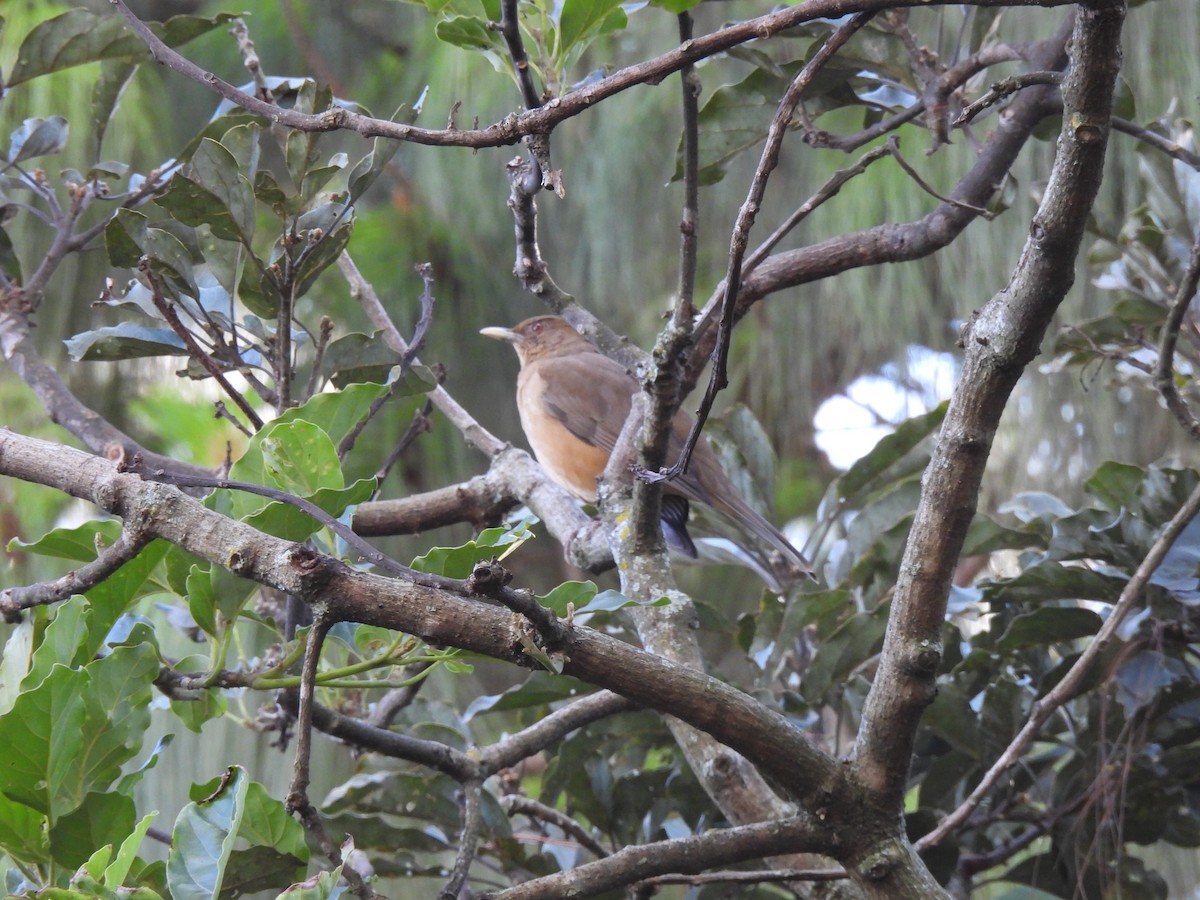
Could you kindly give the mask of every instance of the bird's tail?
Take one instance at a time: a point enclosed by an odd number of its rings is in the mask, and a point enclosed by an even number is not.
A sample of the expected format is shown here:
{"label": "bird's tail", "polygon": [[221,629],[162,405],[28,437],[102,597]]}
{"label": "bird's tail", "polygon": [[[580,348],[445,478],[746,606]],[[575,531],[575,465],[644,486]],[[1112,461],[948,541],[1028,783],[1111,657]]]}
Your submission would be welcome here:
{"label": "bird's tail", "polygon": [[794,547],[782,532],[735,494],[729,497],[713,498],[712,506],[732,520],[741,524],[755,536],[775,550],[781,558],[781,562],[792,576],[788,581],[803,576],[816,581],[816,577],[813,567],[800,551]]}

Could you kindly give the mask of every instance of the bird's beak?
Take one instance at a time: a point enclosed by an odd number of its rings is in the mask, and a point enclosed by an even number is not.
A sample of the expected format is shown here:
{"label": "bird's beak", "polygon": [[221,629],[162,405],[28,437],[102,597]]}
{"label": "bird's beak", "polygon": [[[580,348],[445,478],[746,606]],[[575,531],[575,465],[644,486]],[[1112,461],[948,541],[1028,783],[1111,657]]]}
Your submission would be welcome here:
{"label": "bird's beak", "polygon": [[479,333],[490,338],[514,344],[519,343],[519,335],[511,329],[493,326],[481,329]]}

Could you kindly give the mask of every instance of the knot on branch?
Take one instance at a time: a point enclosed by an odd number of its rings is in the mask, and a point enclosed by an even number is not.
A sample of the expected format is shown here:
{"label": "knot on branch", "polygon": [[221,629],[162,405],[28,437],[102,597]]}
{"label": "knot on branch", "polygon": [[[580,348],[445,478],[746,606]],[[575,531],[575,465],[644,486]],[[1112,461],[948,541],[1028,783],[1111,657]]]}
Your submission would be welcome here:
{"label": "knot on branch", "polygon": [[511,582],[513,577],[511,572],[506,569],[496,560],[478,561],[467,580],[467,587],[471,593],[483,596],[492,596]]}

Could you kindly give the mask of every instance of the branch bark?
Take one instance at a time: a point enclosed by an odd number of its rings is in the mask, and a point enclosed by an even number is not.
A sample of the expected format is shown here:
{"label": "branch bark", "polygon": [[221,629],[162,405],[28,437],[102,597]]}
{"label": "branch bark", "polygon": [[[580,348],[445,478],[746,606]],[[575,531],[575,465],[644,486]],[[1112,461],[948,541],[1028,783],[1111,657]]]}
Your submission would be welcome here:
{"label": "branch bark", "polygon": [[866,702],[855,749],[854,772],[872,794],[889,805],[902,802],[918,722],[925,706],[933,700],[937,670],[942,657],[942,631],[952,576],[969,525],[975,513],[979,488],[995,432],[1011,391],[1030,361],[1037,355],[1045,331],[1074,278],[1074,261],[1101,178],[1109,130],[1113,90],[1121,58],[1120,38],[1125,8],[1121,0],[1096,0],[1077,9],[1071,44],[1071,65],[1063,86],[1064,114],[1056,158],[1043,200],[1031,224],[1029,238],[1009,284],[992,298],[963,331],[964,363],[935,451],[925,473],[921,497],[902,563],[879,667]]}

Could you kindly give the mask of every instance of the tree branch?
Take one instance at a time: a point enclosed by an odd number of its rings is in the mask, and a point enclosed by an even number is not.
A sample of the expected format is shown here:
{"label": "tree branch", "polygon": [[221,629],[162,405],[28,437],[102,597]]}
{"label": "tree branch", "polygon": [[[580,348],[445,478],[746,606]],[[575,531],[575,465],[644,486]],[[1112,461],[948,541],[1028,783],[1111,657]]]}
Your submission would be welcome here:
{"label": "tree branch", "polygon": [[920,499],[901,566],[878,670],[867,698],[855,749],[854,773],[881,802],[900,808],[920,715],[935,693],[935,677],[941,659],[944,616],[953,572],[978,500],[978,490],[996,429],[1013,387],[1037,352],[1049,322],[1074,279],[1074,267],[1065,263],[1075,258],[1102,175],[1114,86],[1119,65],[1123,2],[1098,2],[1078,7],[1071,45],[1072,64],[1063,86],[1065,113],[1057,156],[1042,203],[1033,220],[1029,240],[1007,287],[994,296],[965,330],[965,360],[934,454],[927,468]]}
{"label": "tree branch", "polygon": [[[653,59],[619,70],[611,75],[525,113],[511,115],[488,127],[472,129],[429,129],[368,117],[340,107],[311,115],[280,108],[253,97],[194,64],[164,44],[119,0],[108,0],[115,10],[124,16],[156,62],[208,88],[237,105],[281,125],[308,132],[351,130],[365,137],[382,137],[428,145],[479,148],[513,145],[529,135],[547,134],[561,122],[580,114],[601,101],[635,85],[657,83],[690,62],[696,62],[748,42],[767,39],[781,31],[818,18],[836,18],[855,13],[871,13],[903,6],[959,5],[957,0],[812,0],[759,17],[749,19],[695,39]],[[971,5],[987,8],[1069,6],[1074,0],[975,0]]]}

